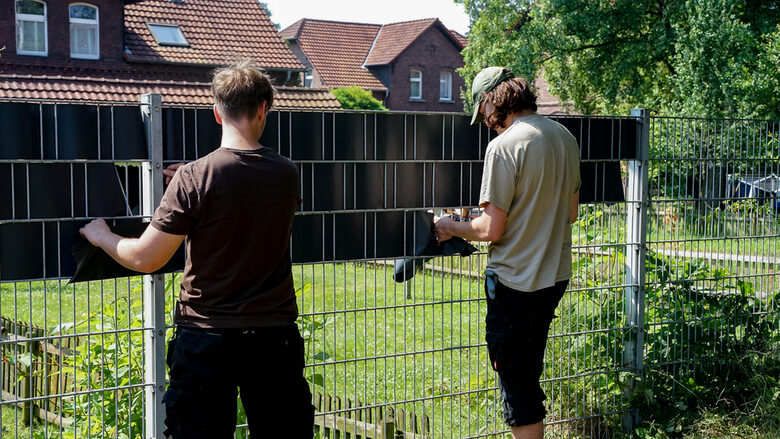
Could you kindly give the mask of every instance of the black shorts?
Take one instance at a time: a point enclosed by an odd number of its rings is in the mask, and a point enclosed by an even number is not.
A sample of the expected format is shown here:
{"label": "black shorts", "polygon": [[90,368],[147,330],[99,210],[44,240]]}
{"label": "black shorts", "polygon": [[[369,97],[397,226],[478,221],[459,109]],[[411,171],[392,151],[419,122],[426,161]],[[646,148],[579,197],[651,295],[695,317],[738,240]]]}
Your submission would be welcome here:
{"label": "black shorts", "polygon": [[486,338],[491,365],[498,372],[499,386],[503,400],[505,422],[510,426],[520,426],[533,424],[543,421],[546,411],[543,402],[546,398],[539,382],[543,369],[544,355],[550,324],[555,317],[555,310],[568,285],[567,280],[556,283],[553,287],[531,292],[517,291],[497,282],[495,298],[487,297]]}
{"label": "black shorts", "polygon": [[251,438],[280,438],[309,439],[313,437],[314,410],[308,383],[303,375],[304,359],[304,346],[296,325],[280,327],[220,330],[177,328],[177,334],[168,347],[168,364],[170,368],[170,383],[163,399],[166,406],[166,436],[175,438],[233,439],[237,418],[237,398],[239,394],[247,417]]}

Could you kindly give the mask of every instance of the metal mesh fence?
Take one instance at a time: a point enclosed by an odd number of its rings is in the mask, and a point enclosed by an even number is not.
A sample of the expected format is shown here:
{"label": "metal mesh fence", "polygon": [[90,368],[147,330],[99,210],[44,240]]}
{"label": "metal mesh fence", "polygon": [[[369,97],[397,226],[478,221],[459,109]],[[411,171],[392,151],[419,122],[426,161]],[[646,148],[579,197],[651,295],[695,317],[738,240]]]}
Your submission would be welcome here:
{"label": "metal mesh fence", "polygon": [[[695,386],[719,387],[724,382],[718,369],[732,362],[749,362],[752,355],[771,359],[778,346],[778,310],[776,297],[780,289],[777,280],[780,228],[778,178],[780,163],[777,121],[656,117],[651,119],[650,160],[650,201],[648,207],[646,301],[646,324],[645,365],[649,382],[657,386],[656,393],[663,396],[670,407],[686,408],[686,397]],[[752,378],[733,376],[734,381]]]}
{"label": "metal mesh fence", "polygon": [[[482,159],[491,134],[483,128],[470,129],[465,116],[448,114],[312,113],[280,110],[269,120],[262,143],[293,159],[299,167],[303,199],[291,244],[302,334],[306,342],[306,375],[314,394],[318,437],[384,437],[388,434],[435,438],[499,437],[506,433],[495,375],[488,362],[484,339],[485,306],[481,276],[487,257],[484,245],[473,256],[414,257],[415,213],[451,208],[468,209],[475,215]],[[542,381],[546,394],[548,433],[556,437],[613,437],[622,431],[622,422],[634,411],[625,387],[633,374],[694,374],[751,323],[777,317],[775,271],[778,246],[777,187],[771,196],[771,174],[778,175],[777,123],[650,118],[638,114],[631,118],[561,117],[581,145],[585,199],[573,231],[573,277],[551,329]],[[159,398],[165,382],[163,359],[181,274],[66,284],[73,265],[70,247],[81,224],[94,217],[108,217],[112,222],[151,217],[147,204],[158,198],[163,183],[148,178],[160,166],[197,159],[219,146],[219,128],[204,107],[160,107],[151,101],[141,106],[81,106],[66,104],[3,103],[0,111],[27,134],[4,139],[0,163],[0,236],[3,241],[0,265],[3,397],[1,401],[3,437],[155,437],[161,433]],[[748,297],[750,313],[731,314],[733,307],[710,313],[720,297]],[[395,282],[396,260],[414,259],[419,269],[410,280]],[[237,437],[247,437],[246,418],[239,408]],[[686,300],[680,314],[668,312],[681,298]]]}
{"label": "metal mesh fence", "polygon": [[0,174],[2,178],[0,217],[1,254],[0,259],[0,315],[2,319],[1,408],[2,438],[65,437],[138,437],[143,434],[145,379],[144,381],[145,331],[143,312],[145,305],[140,277],[73,284],[67,284],[74,265],[70,250],[80,227],[88,218],[106,216],[118,221],[139,216],[138,202],[145,197],[140,175],[142,163],[149,157],[144,140],[137,137],[138,131],[126,128],[143,126],[138,106],[91,106],[45,103],[3,103],[2,146],[0,150]]}

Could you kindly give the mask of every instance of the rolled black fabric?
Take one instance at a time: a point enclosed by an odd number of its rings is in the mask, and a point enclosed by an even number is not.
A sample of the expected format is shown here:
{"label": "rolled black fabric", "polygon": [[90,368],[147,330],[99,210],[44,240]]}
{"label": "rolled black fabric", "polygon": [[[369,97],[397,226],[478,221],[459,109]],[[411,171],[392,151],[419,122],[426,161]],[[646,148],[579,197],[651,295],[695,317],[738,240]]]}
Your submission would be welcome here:
{"label": "rolled black fabric", "polygon": [[442,243],[437,242],[434,235],[433,214],[419,211],[415,212],[414,247],[413,257],[395,260],[394,280],[399,283],[403,282],[412,278],[415,274],[417,267],[423,267],[426,262],[436,256],[443,255],[452,255],[469,256],[477,250],[476,248],[461,238],[454,237]]}
{"label": "rolled black fabric", "polygon": [[[71,250],[76,262],[76,271],[68,283],[142,275],[143,273],[131,270],[122,266],[101,249],[92,245],[85,238],[80,238],[79,242],[72,246]],[[137,222],[111,226],[113,232],[124,237],[139,237],[145,230],[149,223],[143,222]],[[185,258],[184,245],[180,247],[167,263],[152,274],[166,273],[183,270]]]}

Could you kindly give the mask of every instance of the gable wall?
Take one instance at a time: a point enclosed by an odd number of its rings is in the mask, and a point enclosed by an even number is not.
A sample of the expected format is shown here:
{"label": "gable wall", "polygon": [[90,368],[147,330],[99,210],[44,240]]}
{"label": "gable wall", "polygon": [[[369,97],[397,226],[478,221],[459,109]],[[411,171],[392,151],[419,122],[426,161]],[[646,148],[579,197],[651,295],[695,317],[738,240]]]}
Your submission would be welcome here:
{"label": "gable wall", "polygon": [[[463,86],[463,81],[455,70],[463,66],[463,61],[459,51],[452,41],[435,25],[428,29],[397,58],[392,66],[392,73],[386,105],[391,110],[413,111],[462,112],[463,106],[460,96],[460,91]],[[453,102],[439,102],[439,76],[441,70],[447,70],[453,72],[452,87]],[[412,69],[421,70],[423,74],[423,101],[410,101],[410,73]]]}
{"label": "gable wall", "polygon": [[0,17],[3,17],[0,29],[0,47],[5,45],[6,49],[1,52],[3,61],[12,62],[22,62],[26,64],[46,65],[52,63],[62,64],[64,62],[75,67],[91,67],[100,62],[114,62],[123,60],[123,31],[124,25],[123,2],[115,0],[91,0],[82,2],[98,7],[100,60],[90,60],[74,59],[70,57],[70,38],[69,5],[77,2],[66,0],[47,0],[47,21],[48,57],[16,55],[16,33],[15,0],[0,0]]}

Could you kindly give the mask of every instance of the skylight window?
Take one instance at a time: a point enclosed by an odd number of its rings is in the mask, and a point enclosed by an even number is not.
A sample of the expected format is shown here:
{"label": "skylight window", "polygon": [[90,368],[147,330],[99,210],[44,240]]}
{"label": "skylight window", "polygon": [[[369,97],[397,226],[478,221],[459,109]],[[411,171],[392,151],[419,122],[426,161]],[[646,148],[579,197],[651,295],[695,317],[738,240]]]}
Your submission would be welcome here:
{"label": "skylight window", "polygon": [[148,26],[158,44],[163,45],[185,46],[189,45],[181,30],[178,25],[154,24],[148,22]]}

